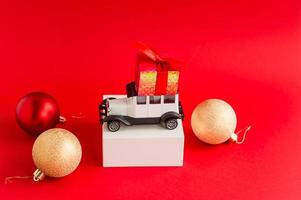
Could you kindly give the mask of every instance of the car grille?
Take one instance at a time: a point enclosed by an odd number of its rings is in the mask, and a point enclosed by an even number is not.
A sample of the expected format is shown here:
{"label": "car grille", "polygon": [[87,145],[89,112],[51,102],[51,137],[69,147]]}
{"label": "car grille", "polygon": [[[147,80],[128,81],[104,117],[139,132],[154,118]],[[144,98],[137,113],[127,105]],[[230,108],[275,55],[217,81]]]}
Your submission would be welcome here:
{"label": "car grille", "polygon": [[108,112],[107,107],[107,101],[105,98],[99,106],[99,113],[100,121],[101,125],[103,123],[103,119],[106,117]]}

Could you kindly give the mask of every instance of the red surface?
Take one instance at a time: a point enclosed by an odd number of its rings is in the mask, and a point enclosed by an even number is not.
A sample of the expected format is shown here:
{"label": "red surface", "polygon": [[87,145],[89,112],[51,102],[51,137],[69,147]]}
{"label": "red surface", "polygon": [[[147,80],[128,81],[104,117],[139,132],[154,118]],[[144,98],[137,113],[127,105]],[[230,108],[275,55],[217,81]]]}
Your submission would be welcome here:
{"label": "red surface", "polygon": [[[15,120],[15,107],[19,98],[29,92],[39,90],[48,93],[58,99],[63,115],[70,119],[63,127],[75,133],[81,141],[83,149],[83,160],[74,174],[61,179],[48,179],[37,184],[29,180],[16,180],[10,184],[0,183],[1,199],[89,199],[245,199],[301,199],[301,155],[300,113],[301,107],[300,79],[301,71],[301,4],[299,0],[274,1],[262,0],[248,1],[240,0],[208,1],[149,1],[145,4],[140,1],[16,1],[12,0],[0,2],[0,111],[0,180],[7,176],[22,175],[30,175],[35,169],[31,157],[31,150],[34,139],[20,130]],[[135,50],[132,44],[137,41],[142,41],[155,47],[165,56],[178,58],[186,63],[186,67],[182,70],[180,88],[182,101],[187,117],[184,123],[186,139],[185,144],[185,165],[181,168],[168,167],[164,168],[101,168],[101,131],[98,122],[97,105],[103,93],[124,93],[125,84],[134,79]],[[239,129],[249,124],[254,126],[243,145],[227,144],[216,146],[206,145],[198,141],[191,131],[189,118],[194,107],[202,100],[213,97],[222,98],[229,102],[237,112]],[[80,112],[87,116],[82,119],[70,118]]]}

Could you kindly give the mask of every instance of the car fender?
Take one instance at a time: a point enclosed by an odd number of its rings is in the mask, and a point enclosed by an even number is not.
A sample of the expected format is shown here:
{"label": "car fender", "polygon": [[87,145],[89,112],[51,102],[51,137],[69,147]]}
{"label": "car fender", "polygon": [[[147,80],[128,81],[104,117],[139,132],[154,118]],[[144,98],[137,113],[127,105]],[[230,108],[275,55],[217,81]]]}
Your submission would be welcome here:
{"label": "car fender", "polygon": [[176,112],[170,111],[171,112],[164,113],[161,117],[161,122],[165,122],[166,119],[171,118],[181,119],[181,115],[180,114]]}
{"label": "car fender", "polygon": [[124,124],[125,125],[130,126],[131,124],[124,116],[114,115],[110,115],[106,117],[103,119],[103,122],[116,121],[118,121]]}

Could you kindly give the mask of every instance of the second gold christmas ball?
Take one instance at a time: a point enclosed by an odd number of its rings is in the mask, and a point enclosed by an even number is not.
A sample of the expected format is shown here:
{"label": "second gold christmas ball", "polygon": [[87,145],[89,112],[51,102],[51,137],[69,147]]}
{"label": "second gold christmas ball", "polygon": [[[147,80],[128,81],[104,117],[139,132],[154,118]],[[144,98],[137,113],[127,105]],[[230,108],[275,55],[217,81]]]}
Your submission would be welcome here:
{"label": "second gold christmas ball", "polygon": [[226,102],[220,99],[209,99],[200,103],[194,110],[192,114],[191,121],[191,126],[193,131],[197,138],[206,143],[211,144],[218,144],[223,143],[228,140],[233,136],[235,136],[234,132],[236,128],[237,121],[235,112],[231,106]]}
{"label": "second gold christmas ball", "polygon": [[44,176],[57,177],[62,177],[67,175],[71,173],[76,169],[80,162],[82,156],[82,152],[81,145],[79,141],[75,135],[68,131],[64,129],[60,128],[52,128],[42,133],[36,140],[33,146],[32,153],[33,160],[37,168],[34,174],[34,180],[36,181],[43,180]]}

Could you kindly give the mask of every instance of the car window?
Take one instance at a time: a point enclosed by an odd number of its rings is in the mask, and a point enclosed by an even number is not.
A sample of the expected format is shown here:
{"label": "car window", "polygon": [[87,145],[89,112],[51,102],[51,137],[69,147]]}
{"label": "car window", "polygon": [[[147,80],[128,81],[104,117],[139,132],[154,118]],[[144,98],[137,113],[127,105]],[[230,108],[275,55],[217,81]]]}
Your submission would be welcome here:
{"label": "car window", "polygon": [[137,96],[137,104],[141,104],[139,105],[143,104],[146,104],[146,96]]}
{"label": "car window", "polygon": [[165,95],[164,98],[164,103],[175,103],[175,96],[173,95]]}
{"label": "car window", "polygon": [[161,96],[150,96],[150,104],[160,104],[161,102]]}

